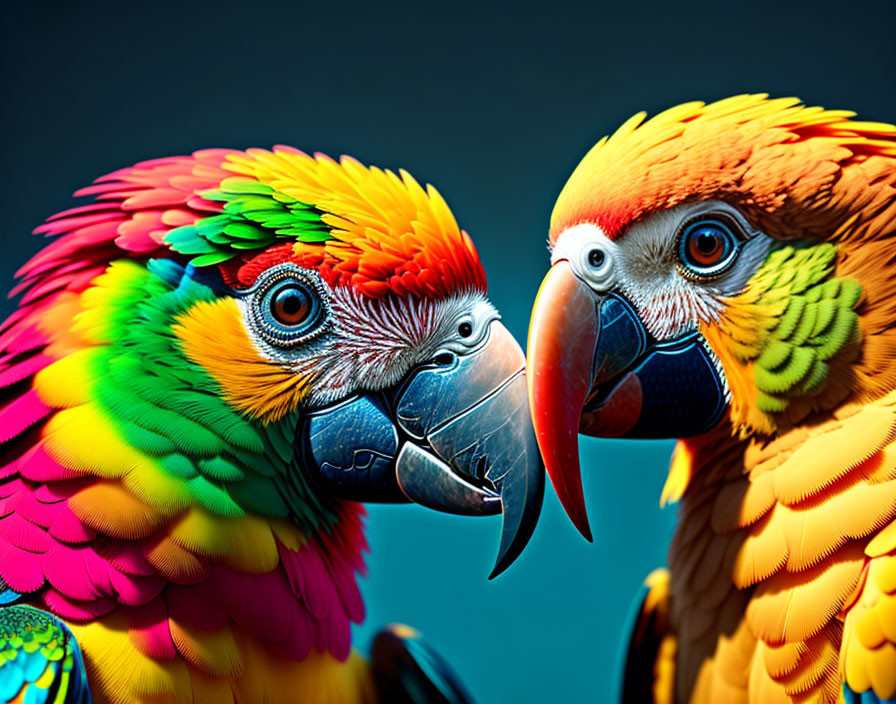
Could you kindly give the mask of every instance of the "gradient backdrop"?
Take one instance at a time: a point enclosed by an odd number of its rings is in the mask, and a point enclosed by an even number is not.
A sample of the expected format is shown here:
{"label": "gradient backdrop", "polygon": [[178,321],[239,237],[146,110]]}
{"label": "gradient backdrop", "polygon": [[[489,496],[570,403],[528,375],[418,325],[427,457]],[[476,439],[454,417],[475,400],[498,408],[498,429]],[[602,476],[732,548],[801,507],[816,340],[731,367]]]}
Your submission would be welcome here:
{"label": "gradient backdrop", "polygon": [[[368,163],[407,170],[438,187],[479,247],[490,281],[490,294],[512,332],[524,342],[531,303],[547,266],[546,231],[552,203],[574,165],[596,140],[642,108],[653,113],[679,102],[753,92],[800,96],[809,103],[856,110],[868,120],[896,121],[896,1],[878,0],[850,5],[839,2],[606,2],[577,7],[555,0],[510,11],[458,3],[352,6],[331,2],[228,2],[56,3],[5,0],[2,5],[2,241],[0,279],[6,286],[18,265],[40,246],[27,233],[49,214],[70,206],[69,194],[99,175],[139,160],[207,147],[243,147],[288,143],[308,151],[351,154]],[[375,507],[369,512],[370,574],[364,585],[369,619],[356,633],[362,649],[380,623],[399,620],[416,626],[449,658],[482,704],[505,702],[599,702],[614,692],[621,638],[639,583],[653,567],[663,564],[675,510],[657,508],[671,443],[598,441],[582,440],[586,495],[597,541],[590,546],[576,534],[549,488],[541,524],[523,557],[493,584],[486,581],[499,537],[499,519],[460,519],[409,507]]]}

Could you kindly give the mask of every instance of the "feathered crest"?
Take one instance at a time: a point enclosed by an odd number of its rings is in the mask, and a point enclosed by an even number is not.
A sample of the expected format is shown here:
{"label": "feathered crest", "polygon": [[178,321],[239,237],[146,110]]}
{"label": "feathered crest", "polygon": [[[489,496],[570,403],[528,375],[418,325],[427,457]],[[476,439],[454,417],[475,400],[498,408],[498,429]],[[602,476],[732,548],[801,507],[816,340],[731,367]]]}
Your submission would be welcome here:
{"label": "feathered crest", "polygon": [[35,231],[59,238],[39,253],[18,273],[22,280],[16,291],[31,289],[27,300],[67,286],[73,279],[96,276],[110,260],[129,256],[143,258],[162,256],[171,251],[187,256],[195,266],[221,265],[231,284],[246,284],[256,269],[250,262],[267,248],[277,248],[277,257],[316,267],[332,285],[353,285],[366,296],[410,293],[423,297],[438,297],[464,290],[485,290],[485,274],[469,236],[460,230],[448,206],[432,186],[422,187],[406,172],[395,173],[364,165],[346,156],[339,162],[319,154],[313,157],[289,147],[278,146],[271,150],[200,150],[189,156],[154,159],[104,176],[75,196],[96,196],[96,202],[59,213]]}
{"label": "feathered crest", "polygon": [[896,218],[896,126],[851,120],[855,113],[802,106],[797,98],[769,99],[765,94],[736,96],[710,104],[690,102],[665,111],[645,122],[646,113],[636,114],[609,137],[602,138],[582,160],[560,194],[551,218],[551,242],[568,227],[583,222],[596,223],[611,239],[619,236],[636,220],[685,201],[718,198],[738,206],[755,225],[772,236],[827,238],[846,236],[867,240],[885,234]]}

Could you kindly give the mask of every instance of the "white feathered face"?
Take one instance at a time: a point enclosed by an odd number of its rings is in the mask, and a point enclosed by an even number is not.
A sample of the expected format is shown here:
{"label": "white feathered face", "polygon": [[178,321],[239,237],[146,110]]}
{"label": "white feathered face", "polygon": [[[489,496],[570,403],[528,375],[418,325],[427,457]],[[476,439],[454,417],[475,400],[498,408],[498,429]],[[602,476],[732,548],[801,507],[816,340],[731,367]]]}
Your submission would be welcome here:
{"label": "white feathered face", "polygon": [[725,306],[725,299],[740,293],[767,256],[773,239],[752,227],[734,207],[719,200],[684,204],[654,214],[633,224],[622,237],[615,241],[608,238],[598,226],[586,223],[573,226],[560,235],[552,251],[552,264],[566,259],[577,277],[599,294],[618,293],[631,302],[648,332],[660,341],[670,340],[695,329],[699,322],[715,321]]}
{"label": "white feathered face", "polygon": [[296,378],[302,379],[306,393],[303,399],[304,407],[315,407],[333,402],[357,392],[377,391],[394,386],[414,367],[425,364],[451,365],[457,356],[472,354],[487,342],[492,324],[501,317],[481,292],[462,292],[444,299],[429,299],[392,295],[379,299],[366,298],[349,285],[331,288],[316,271],[287,262],[264,272],[252,288],[242,293],[237,301],[248,333],[262,357],[281,366]]}

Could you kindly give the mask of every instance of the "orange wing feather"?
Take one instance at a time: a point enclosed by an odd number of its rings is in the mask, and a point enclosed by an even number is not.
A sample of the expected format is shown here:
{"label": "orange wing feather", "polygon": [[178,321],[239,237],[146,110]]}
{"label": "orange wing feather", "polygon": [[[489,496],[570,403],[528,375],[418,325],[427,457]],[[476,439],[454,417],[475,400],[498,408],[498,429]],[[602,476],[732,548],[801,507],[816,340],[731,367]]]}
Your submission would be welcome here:
{"label": "orange wing feather", "polygon": [[[680,469],[693,476],[681,501],[681,524],[670,549],[670,626],[677,639],[676,680],[678,700],[696,702],[733,701],[755,702],[838,701],[842,676],[856,692],[872,687],[882,699],[896,695],[896,610],[896,399],[896,392],[873,403],[844,408],[808,428],[796,429],[772,441],[728,439],[728,453],[723,440],[690,454],[692,469]],[[857,434],[865,438],[865,453],[853,449]],[[719,462],[726,455],[734,461]]]}

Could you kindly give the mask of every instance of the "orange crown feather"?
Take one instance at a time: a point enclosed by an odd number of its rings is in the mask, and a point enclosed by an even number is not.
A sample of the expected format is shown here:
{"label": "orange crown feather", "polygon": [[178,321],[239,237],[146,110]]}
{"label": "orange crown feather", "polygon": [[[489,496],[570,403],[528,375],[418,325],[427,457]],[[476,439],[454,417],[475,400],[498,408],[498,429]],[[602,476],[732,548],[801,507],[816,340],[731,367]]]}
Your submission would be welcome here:
{"label": "orange crown feather", "polygon": [[896,218],[896,161],[896,126],[851,120],[855,113],[802,106],[796,98],[771,99],[761,94],[737,96],[709,104],[690,102],[665,111],[645,122],[645,113],[636,114],[608,138],[600,140],[579,164],[560,194],[551,218],[551,242],[571,226],[585,222],[599,225],[610,238],[618,238],[634,221],[686,201],[719,198],[738,206],[753,223],[771,235],[784,238],[806,236],[824,239],[846,235],[867,240],[883,234]]}
{"label": "orange crown feather", "polygon": [[150,160],[109,174],[75,195],[96,197],[96,202],[58,214],[36,231],[58,238],[22,268],[20,290],[50,285],[60,271],[99,273],[98,265],[125,256],[140,258],[167,256],[170,249],[188,257],[196,267],[219,265],[227,283],[238,288],[250,285],[262,269],[287,259],[317,269],[331,285],[352,285],[368,297],[411,294],[426,298],[444,297],[462,290],[486,290],[486,276],[470,237],[459,227],[445,202],[433,186],[421,187],[410,174],[368,167],[347,156],[337,162],[322,154],[311,156],[290,147],[276,146],[271,150],[200,150],[191,155]]}

